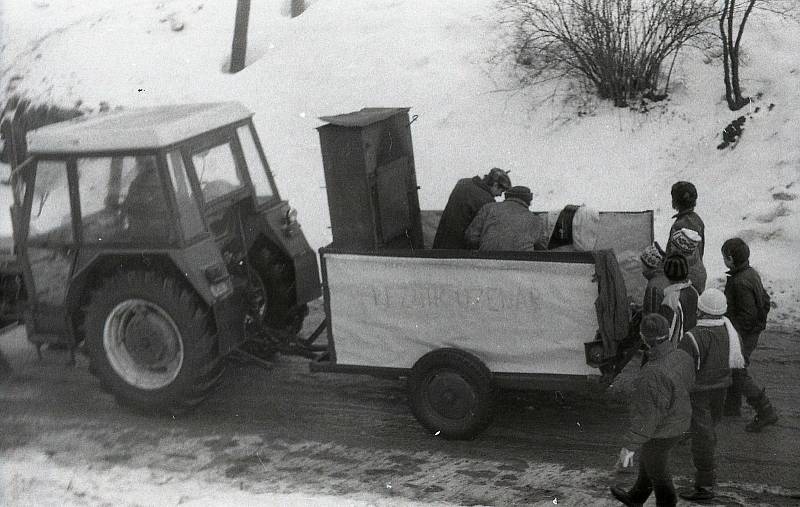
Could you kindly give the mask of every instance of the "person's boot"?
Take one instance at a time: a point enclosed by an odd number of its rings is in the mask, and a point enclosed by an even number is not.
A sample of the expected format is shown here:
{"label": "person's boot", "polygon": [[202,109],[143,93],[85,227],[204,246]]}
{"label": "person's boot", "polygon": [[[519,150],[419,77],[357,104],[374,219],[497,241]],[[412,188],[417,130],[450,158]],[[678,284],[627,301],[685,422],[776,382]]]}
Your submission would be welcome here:
{"label": "person's boot", "polygon": [[745,426],[745,430],[748,432],[760,432],[765,427],[769,425],[774,424],[778,421],[778,417],[776,411],[767,397],[764,390],[762,390],[761,395],[756,399],[752,403],[757,412],[752,422]]}
{"label": "person's boot", "polygon": [[733,393],[730,389],[727,393],[724,405],[723,415],[729,417],[736,417],[741,416],[742,394],[740,393]]}
{"label": "person's boot", "polygon": [[679,492],[679,496],[684,499],[694,502],[702,502],[714,499],[715,494],[712,488],[694,486],[690,488],[684,488]]}
{"label": "person's boot", "polygon": [[617,486],[611,486],[610,491],[614,498],[625,505],[631,507],[641,507],[644,503],[632,501],[630,493],[621,487]]}

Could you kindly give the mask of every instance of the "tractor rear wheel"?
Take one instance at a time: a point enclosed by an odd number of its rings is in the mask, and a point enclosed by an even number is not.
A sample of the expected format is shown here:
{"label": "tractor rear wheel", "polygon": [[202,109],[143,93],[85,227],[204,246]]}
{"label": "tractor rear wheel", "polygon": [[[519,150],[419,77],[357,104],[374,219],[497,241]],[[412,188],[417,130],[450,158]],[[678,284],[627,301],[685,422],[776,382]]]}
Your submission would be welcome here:
{"label": "tractor rear wheel", "polygon": [[258,311],[262,317],[263,323],[270,327],[287,330],[293,333],[297,333],[301,330],[306,313],[298,309],[293,310],[296,301],[294,281],[291,265],[282,259],[268,248],[264,247],[253,254],[251,260],[253,269],[258,276],[263,297],[263,310]]}
{"label": "tractor rear wheel", "polygon": [[100,380],[103,387],[113,394],[121,405],[148,412],[182,413],[203,401],[218,382],[223,372],[223,364],[216,356],[212,322],[208,310],[195,293],[181,281],[171,276],[149,271],[137,270],[115,274],[105,279],[95,291],[85,309],[85,338],[92,371]]}

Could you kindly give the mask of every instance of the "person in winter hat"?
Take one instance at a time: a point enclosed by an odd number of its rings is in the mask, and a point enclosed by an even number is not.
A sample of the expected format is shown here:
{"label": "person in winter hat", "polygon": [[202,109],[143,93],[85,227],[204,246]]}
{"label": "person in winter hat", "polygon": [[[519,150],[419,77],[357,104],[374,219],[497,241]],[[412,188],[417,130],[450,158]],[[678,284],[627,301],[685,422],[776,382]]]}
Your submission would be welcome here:
{"label": "person in winter hat", "polygon": [[476,176],[459,180],[450,195],[439,222],[433,243],[433,248],[440,249],[466,249],[470,246],[465,243],[464,234],[469,225],[483,205],[495,202],[495,198],[513,186],[507,172],[499,168],[493,168],[483,177]]}
{"label": "person in winter hat", "polygon": [[764,390],[757,385],[748,371],[751,355],[757,347],[760,334],[765,328],[770,302],[759,274],[749,263],[750,251],[746,242],[739,238],[731,238],[724,242],[721,249],[725,265],[729,268],[724,292],[727,300],[727,309],[726,314],[741,337],[743,355],[745,362],[744,367],[733,371],[733,384],[729,390],[725,405],[725,415],[734,416],[740,415],[741,397],[745,397],[748,403],[756,412],[755,419],[744,428],[749,432],[759,432],[765,427],[777,422],[778,416]]}
{"label": "person in winter hat", "polygon": [[667,256],[664,262],[664,273],[670,284],[664,290],[664,297],[658,311],[670,322],[670,335],[673,343],[677,344],[685,331],[694,327],[696,323],[697,302],[699,295],[688,279],[688,264],[684,256],[679,254],[673,254]]}
{"label": "person in winter hat", "polygon": [[476,247],[482,251],[532,251],[542,249],[545,240],[544,233],[544,223],[542,219],[530,212],[529,208],[532,198],[531,190],[527,187],[521,186],[515,186],[505,192],[505,200],[501,202],[490,203],[482,207],[465,232],[465,242],[472,247]]}
{"label": "person in winter hat", "polygon": [[698,316],[697,325],[683,335],[678,347],[688,353],[694,361],[696,373],[695,383],[691,393],[692,416],[690,430],[693,462],[696,469],[694,486],[683,490],[679,493],[682,498],[694,501],[710,500],[714,498],[715,474],[715,452],[717,440],[716,426],[722,418],[724,401],[728,387],[732,384],[731,369],[744,367],[739,337],[731,322],[724,315],[727,309],[726,296],[719,290],[712,287],[703,292],[698,301]]}
{"label": "person in winter hat", "polygon": [[664,296],[664,289],[672,283],[665,276],[663,268],[665,254],[658,242],[654,242],[643,250],[640,256],[642,268],[642,274],[647,280],[647,285],[644,292],[642,307],[642,314],[653,313],[658,312]]}
{"label": "person in winter hat", "polygon": [[[678,181],[671,186],[672,207],[677,213],[671,217],[675,220],[669,231],[669,239],[678,230],[686,228],[697,232],[700,236],[701,240],[697,247],[700,259],[702,260],[704,255],[705,237],[705,227],[703,221],[695,211],[695,208],[698,196],[696,187],[690,182],[686,181]],[[669,241],[667,244],[667,255],[675,253],[674,246]]]}
{"label": "person in winter hat", "polygon": [[668,321],[659,314],[652,313],[644,316],[640,328],[640,337],[648,360],[638,373],[630,406],[630,422],[618,460],[618,465],[627,466],[636,451],[640,453],[638,475],[633,487],[627,490],[619,486],[610,487],[612,495],[625,505],[642,505],[654,491],[657,505],[674,506],[677,499],[669,466],[670,452],[690,425],[691,413],[690,393],[694,380],[694,369],[691,358],[682,350],[677,350],[669,339]]}
{"label": "person in winter hat", "polygon": [[705,266],[699,253],[698,246],[702,243],[702,239],[698,232],[687,228],[683,228],[674,232],[670,238],[671,250],[682,255],[686,258],[689,268],[688,277],[697,291],[701,294],[705,289],[707,275]]}

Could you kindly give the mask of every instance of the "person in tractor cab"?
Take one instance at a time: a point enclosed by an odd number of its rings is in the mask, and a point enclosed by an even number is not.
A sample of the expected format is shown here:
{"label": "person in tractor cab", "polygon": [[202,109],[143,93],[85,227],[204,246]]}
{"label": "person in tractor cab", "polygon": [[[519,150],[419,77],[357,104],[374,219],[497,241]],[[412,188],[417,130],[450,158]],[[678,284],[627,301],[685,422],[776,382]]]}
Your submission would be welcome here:
{"label": "person in tractor cab", "polygon": [[157,237],[165,234],[167,230],[168,211],[154,156],[137,156],[136,161],[136,175],[130,185],[121,206],[121,211],[127,222],[127,229],[130,239],[144,239]]}
{"label": "person in tractor cab", "polygon": [[492,168],[489,173],[482,177],[476,176],[459,180],[450,195],[438,225],[432,247],[436,249],[469,249],[464,233],[480,209],[486,204],[495,202],[495,198],[513,186],[507,172],[499,168]]}
{"label": "person in tractor cab", "polygon": [[501,202],[495,202],[484,205],[479,211],[465,232],[465,241],[471,247],[476,247],[482,251],[530,251],[544,249],[544,225],[542,219],[530,212],[529,208],[532,198],[532,193],[528,187],[520,186],[515,186],[505,192],[505,200]]}

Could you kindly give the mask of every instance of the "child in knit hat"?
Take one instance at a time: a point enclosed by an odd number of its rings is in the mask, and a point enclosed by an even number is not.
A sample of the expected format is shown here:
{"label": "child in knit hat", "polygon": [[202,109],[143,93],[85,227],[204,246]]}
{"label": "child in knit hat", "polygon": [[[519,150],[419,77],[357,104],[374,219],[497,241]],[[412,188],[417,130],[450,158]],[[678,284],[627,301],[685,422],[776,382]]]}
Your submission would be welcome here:
{"label": "child in knit hat", "polygon": [[677,499],[669,466],[670,452],[689,427],[691,418],[691,406],[689,392],[694,381],[694,369],[690,357],[683,351],[675,349],[669,338],[668,322],[661,315],[652,313],[644,316],[640,328],[640,336],[648,361],[641,369],[636,379],[630,405],[630,422],[619,455],[618,465],[627,466],[635,452],[640,452],[638,476],[634,485],[629,490],[619,486],[610,487],[611,493],[618,500],[626,505],[642,505],[654,491],[657,505],[675,505]]}
{"label": "child in knit hat", "polygon": [[698,299],[698,316],[697,325],[683,336],[678,346],[693,358],[696,370],[696,381],[691,393],[692,415],[690,431],[692,438],[691,450],[696,471],[694,486],[680,491],[680,497],[693,501],[706,501],[714,498],[715,474],[715,451],[717,439],[716,426],[723,416],[723,406],[727,389],[732,383],[731,368],[742,368],[744,364],[739,337],[731,322],[724,316],[727,307],[725,295],[719,289],[709,288]]}
{"label": "child in knit hat", "polygon": [[672,341],[676,344],[683,335],[684,331],[693,328],[696,324],[697,303],[699,295],[697,291],[688,279],[689,268],[685,256],[678,254],[667,255],[664,264],[664,273],[671,284],[664,289],[664,296],[659,311],[670,323],[670,334]]}
{"label": "child in knit hat", "polygon": [[685,228],[678,229],[671,235],[668,250],[682,255],[686,258],[689,268],[689,272],[688,277],[694,286],[698,293],[702,293],[705,288],[707,277],[706,269],[703,263],[699,248],[702,243],[702,238],[699,233],[691,229]]}
{"label": "child in knit hat", "polygon": [[642,267],[642,274],[647,280],[647,285],[644,292],[642,307],[642,314],[657,313],[663,300],[664,294],[664,289],[672,283],[666,278],[663,270],[663,266],[665,254],[658,242],[654,242],[643,250],[640,256]]}

